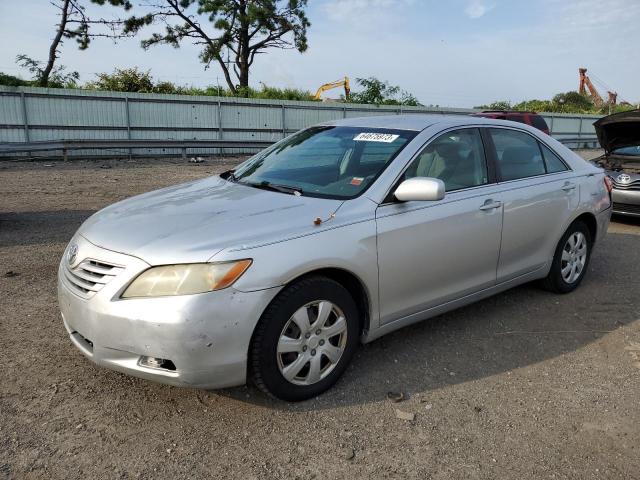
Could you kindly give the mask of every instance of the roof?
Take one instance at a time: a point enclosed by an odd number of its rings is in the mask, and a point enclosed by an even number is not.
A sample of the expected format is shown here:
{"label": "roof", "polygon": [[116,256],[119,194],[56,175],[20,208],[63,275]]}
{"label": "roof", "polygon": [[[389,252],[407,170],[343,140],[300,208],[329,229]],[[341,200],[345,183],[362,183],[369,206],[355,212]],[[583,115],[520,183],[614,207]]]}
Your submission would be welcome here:
{"label": "roof", "polygon": [[488,113],[503,114],[528,114],[532,115],[534,114],[538,114],[538,113],[534,111],[518,110],[484,110],[481,112],[472,113],[471,115],[479,115]]}
{"label": "roof", "polygon": [[353,118],[348,118],[324,122],[323,125],[349,126],[357,127],[388,128],[397,129],[419,131],[438,123],[449,123],[461,125],[485,123],[490,124],[495,124],[494,120],[481,117],[475,117],[467,115],[422,114],[407,114],[395,115],[368,116]]}

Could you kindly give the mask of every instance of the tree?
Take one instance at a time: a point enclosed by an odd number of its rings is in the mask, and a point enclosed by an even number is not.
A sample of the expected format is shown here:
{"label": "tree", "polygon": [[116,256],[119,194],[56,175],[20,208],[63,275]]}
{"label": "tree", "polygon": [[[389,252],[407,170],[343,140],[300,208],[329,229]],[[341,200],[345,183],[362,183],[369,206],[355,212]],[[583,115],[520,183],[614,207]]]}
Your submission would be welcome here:
{"label": "tree", "polygon": [[7,86],[17,87],[18,86],[32,86],[34,82],[26,80],[22,79],[22,78],[0,72],[0,85]]}
{"label": "tree", "polygon": [[[144,50],[163,43],[178,48],[181,42],[189,41],[201,47],[200,59],[207,69],[213,61],[217,62],[222,70],[229,89],[235,94],[246,94],[245,90],[249,87],[249,73],[256,55],[270,48],[295,48],[301,53],[307,50],[306,32],[310,24],[305,14],[307,0],[157,0],[157,4],[147,5],[153,11],[141,16],[132,16],[124,21],[123,34],[136,34],[146,27],[159,24],[164,25],[164,30],[154,32],[140,43]],[[128,0],[110,0],[111,4],[122,4],[126,8]]]}
{"label": "tree", "polygon": [[43,62],[38,61],[26,55],[22,54],[16,57],[16,62],[22,67],[26,69],[31,73],[33,80],[32,85],[59,88],[73,88],[77,87],[77,82],[79,78],[79,73],[75,71],[70,72],[66,72],[66,66],[62,65],[56,66],[51,65],[43,66]]}
{"label": "tree", "polygon": [[[69,80],[70,76],[78,79],[77,71],[70,74],[64,74],[65,67],[54,67],[59,55],[59,50],[65,38],[75,39],[81,51],[88,48],[91,38],[106,37],[115,39],[125,36],[121,33],[117,33],[116,29],[121,25],[121,21],[104,19],[92,20],[86,13],[85,7],[81,4],[81,0],[52,0],[51,4],[59,9],[60,20],[56,27],[56,33],[49,47],[47,62],[40,61],[23,54],[17,55],[17,63],[26,68],[33,74],[37,85],[45,87],[49,86],[52,75],[57,74],[58,79]],[[126,0],[91,0],[95,3],[102,4],[107,2],[113,5],[118,5],[130,10],[131,4]],[[101,25],[107,27],[108,31],[92,32],[90,28],[96,25]]]}
{"label": "tree", "polygon": [[416,97],[410,93],[403,90],[398,86],[391,86],[388,82],[379,80],[373,76],[368,78],[357,78],[356,82],[365,89],[359,92],[351,93],[349,101],[356,103],[383,105],[397,105],[416,106],[420,105]]}
{"label": "tree", "polygon": [[179,94],[183,94],[187,93],[187,88],[176,86],[171,82],[165,81],[155,82],[150,71],[141,71],[137,67],[125,69],[114,69],[113,73],[102,73],[96,74],[97,80],[87,83],[83,88],[95,90],[148,93]]}
{"label": "tree", "polygon": [[491,103],[487,105],[483,105],[474,107],[475,109],[490,110],[496,110],[501,111],[512,110],[513,108],[510,102],[511,101],[504,100],[500,101],[496,101]]}
{"label": "tree", "polygon": [[571,91],[564,93],[559,93],[553,97],[552,101],[557,107],[556,111],[562,111],[566,109],[566,111],[573,112],[587,113],[594,110],[595,106],[591,100],[587,96],[575,91]]}

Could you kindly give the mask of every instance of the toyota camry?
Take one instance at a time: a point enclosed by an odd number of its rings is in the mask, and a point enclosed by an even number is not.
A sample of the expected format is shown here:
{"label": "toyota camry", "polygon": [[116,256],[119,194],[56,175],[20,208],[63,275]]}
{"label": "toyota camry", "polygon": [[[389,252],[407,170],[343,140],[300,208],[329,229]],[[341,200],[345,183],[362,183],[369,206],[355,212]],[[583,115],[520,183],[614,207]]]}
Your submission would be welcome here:
{"label": "toyota camry", "polygon": [[95,364],[142,378],[174,385],[211,389],[234,386],[250,381],[268,394],[289,401],[304,400],[329,389],[345,371],[358,345],[400,328],[534,280],[559,295],[573,291],[586,275],[593,248],[605,235],[611,212],[611,182],[601,169],[585,161],[543,132],[520,123],[466,116],[399,115],[338,120],[307,128],[277,143],[223,174],[143,194],[111,205],[88,218],[72,238],[60,263],[58,292],[63,321],[74,345]]}

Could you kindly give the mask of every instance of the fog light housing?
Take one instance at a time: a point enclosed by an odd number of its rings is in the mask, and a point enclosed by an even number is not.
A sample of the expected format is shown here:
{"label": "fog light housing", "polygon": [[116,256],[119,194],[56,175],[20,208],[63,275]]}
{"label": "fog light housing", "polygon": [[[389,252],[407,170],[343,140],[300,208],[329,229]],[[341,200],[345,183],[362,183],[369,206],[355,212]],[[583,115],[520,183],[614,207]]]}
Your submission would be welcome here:
{"label": "fog light housing", "polygon": [[174,371],[176,370],[175,364],[170,360],[159,358],[157,357],[141,356],[137,365],[148,368],[165,370]]}

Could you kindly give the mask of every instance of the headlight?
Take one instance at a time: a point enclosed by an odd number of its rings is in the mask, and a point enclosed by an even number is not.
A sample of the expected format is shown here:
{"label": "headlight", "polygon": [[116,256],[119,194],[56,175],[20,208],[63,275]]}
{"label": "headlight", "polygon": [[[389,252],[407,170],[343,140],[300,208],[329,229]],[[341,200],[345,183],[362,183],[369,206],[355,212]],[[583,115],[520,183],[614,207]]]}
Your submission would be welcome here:
{"label": "headlight", "polygon": [[253,260],[248,259],[238,261],[218,263],[184,264],[153,267],[140,274],[129,286],[122,295],[122,298],[168,296],[183,295],[201,293],[222,289],[230,286],[246,271],[251,264]]}

